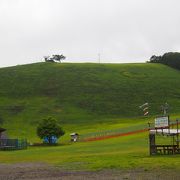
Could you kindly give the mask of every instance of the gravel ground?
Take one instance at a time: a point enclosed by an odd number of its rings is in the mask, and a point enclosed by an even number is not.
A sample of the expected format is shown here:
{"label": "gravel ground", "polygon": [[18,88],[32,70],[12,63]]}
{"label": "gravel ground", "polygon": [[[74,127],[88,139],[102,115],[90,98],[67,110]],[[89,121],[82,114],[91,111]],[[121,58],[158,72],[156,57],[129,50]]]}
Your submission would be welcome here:
{"label": "gravel ground", "polygon": [[126,170],[106,170],[93,172],[85,171],[65,171],[45,164],[37,163],[21,163],[19,164],[8,165],[6,164],[0,164],[0,180],[24,180],[22,179],[30,180],[34,179],[41,180],[180,180],[180,172],[177,170],[162,170],[146,171],[142,169],[130,170],[124,171]]}

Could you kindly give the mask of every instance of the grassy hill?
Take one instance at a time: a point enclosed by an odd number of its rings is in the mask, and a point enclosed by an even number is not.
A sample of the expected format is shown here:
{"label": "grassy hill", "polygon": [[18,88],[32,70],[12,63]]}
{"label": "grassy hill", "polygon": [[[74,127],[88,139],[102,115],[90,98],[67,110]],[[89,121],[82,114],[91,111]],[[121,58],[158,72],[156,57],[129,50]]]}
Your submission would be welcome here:
{"label": "grassy hill", "polygon": [[[180,72],[163,65],[157,64],[72,64],[39,63],[27,65],[4,68],[0,69],[0,120],[3,127],[7,128],[10,137],[16,137],[27,138],[30,143],[38,142],[39,140],[36,135],[36,130],[37,122],[43,118],[51,115],[61,121],[67,134],[59,140],[62,142],[60,146],[50,147],[30,147],[26,150],[6,152],[0,151],[0,163],[21,163],[38,162],[48,163],[67,170],[89,170],[112,169],[139,169],[143,169],[143,171],[158,169],[159,172],[164,169],[169,169],[173,174],[172,167],[179,172],[180,163],[178,155],[172,156],[149,156],[148,132],[100,141],[88,142],[69,143],[69,133],[75,131],[83,135],[93,132],[99,132],[107,130],[115,130],[119,129],[123,132],[129,130],[133,130],[139,127],[147,127],[147,121],[153,121],[153,116],[161,113],[160,106],[167,101],[171,107],[170,111],[171,117],[176,118],[180,113]],[[145,102],[150,102],[150,111],[151,117],[143,118],[138,106]],[[163,136],[161,140],[166,141],[172,141],[172,137]]]}
{"label": "grassy hill", "polygon": [[[146,102],[150,102],[150,115],[160,114],[160,106],[166,102],[170,104],[170,110],[171,114],[179,114],[180,98],[180,72],[163,65],[157,64],[75,64],[39,63],[33,64],[4,68],[0,69],[0,121],[8,128],[11,135],[15,135],[19,133],[26,135],[34,130],[38,121],[43,118],[48,116],[52,116],[58,119],[68,128],[72,130],[76,125],[93,126],[101,122],[115,123],[117,119],[136,118],[141,117],[142,113],[138,106]],[[29,134],[28,137],[33,136]]]}

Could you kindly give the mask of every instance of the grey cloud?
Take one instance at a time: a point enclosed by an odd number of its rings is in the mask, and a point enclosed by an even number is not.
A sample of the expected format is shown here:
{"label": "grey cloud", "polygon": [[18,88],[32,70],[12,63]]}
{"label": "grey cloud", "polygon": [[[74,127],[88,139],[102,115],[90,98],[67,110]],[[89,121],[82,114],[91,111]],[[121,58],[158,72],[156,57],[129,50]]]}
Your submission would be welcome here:
{"label": "grey cloud", "polygon": [[98,53],[101,53],[102,62],[111,62],[115,63],[132,62],[144,62],[153,54],[161,54],[168,51],[180,51],[180,33],[180,17],[179,8],[180,2],[176,0],[97,0],[23,0],[0,0],[0,51],[1,53],[0,66],[6,66],[36,62],[41,60],[44,55],[59,53],[64,53],[67,57],[67,62],[97,62],[98,57]]}

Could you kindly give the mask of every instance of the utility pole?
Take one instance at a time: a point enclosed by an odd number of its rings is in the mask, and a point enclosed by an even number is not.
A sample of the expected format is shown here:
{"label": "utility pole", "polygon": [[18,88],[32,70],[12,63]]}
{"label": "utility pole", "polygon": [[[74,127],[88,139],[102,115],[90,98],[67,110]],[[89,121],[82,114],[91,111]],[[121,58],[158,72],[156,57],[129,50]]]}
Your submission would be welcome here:
{"label": "utility pole", "polygon": [[161,105],[161,108],[164,116],[167,116],[168,115],[169,107],[168,103],[167,102],[163,105]]}
{"label": "utility pole", "polygon": [[98,63],[100,63],[101,58],[101,54],[99,52],[98,54]]}

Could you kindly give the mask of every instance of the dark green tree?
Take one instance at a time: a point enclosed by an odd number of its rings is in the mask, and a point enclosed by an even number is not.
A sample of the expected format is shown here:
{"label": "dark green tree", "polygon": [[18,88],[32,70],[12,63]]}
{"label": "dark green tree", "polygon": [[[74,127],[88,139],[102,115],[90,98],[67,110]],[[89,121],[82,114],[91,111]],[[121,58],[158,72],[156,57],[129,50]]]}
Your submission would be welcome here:
{"label": "dark green tree", "polygon": [[62,59],[63,61],[66,57],[62,54],[60,55],[53,55],[52,58],[54,61],[59,61],[60,63]]}
{"label": "dark green tree", "polygon": [[180,53],[178,52],[169,52],[167,53],[166,53],[162,56],[154,56],[156,55],[151,56],[150,61],[148,62],[153,63],[159,63],[164,64],[176,69],[180,70]]}
{"label": "dark green tree", "polygon": [[65,134],[65,132],[60,125],[57,120],[51,117],[50,117],[46,119],[44,119],[38,124],[37,131],[37,135],[42,139],[46,138],[48,139],[48,143],[51,144],[52,144],[52,137],[54,137],[59,138]]}
{"label": "dark green tree", "polygon": [[160,63],[160,61],[162,57],[160,56],[153,55],[152,57],[151,55],[150,62],[153,63]]}
{"label": "dark green tree", "polygon": [[160,63],[162,63],[176,69],[179,69],[180,71],[180,53],[176,52],[168,52],[170,53],[166,53],[163,55]]}
{"label": "dark green tree", "polygon": [[54,55],[50,56],[52,57],[48,56],[44,56],[45,63],[46,62],[56,62],[56,61],[60,62],[66,58],[63,54],[60,55],[58,54]]}

